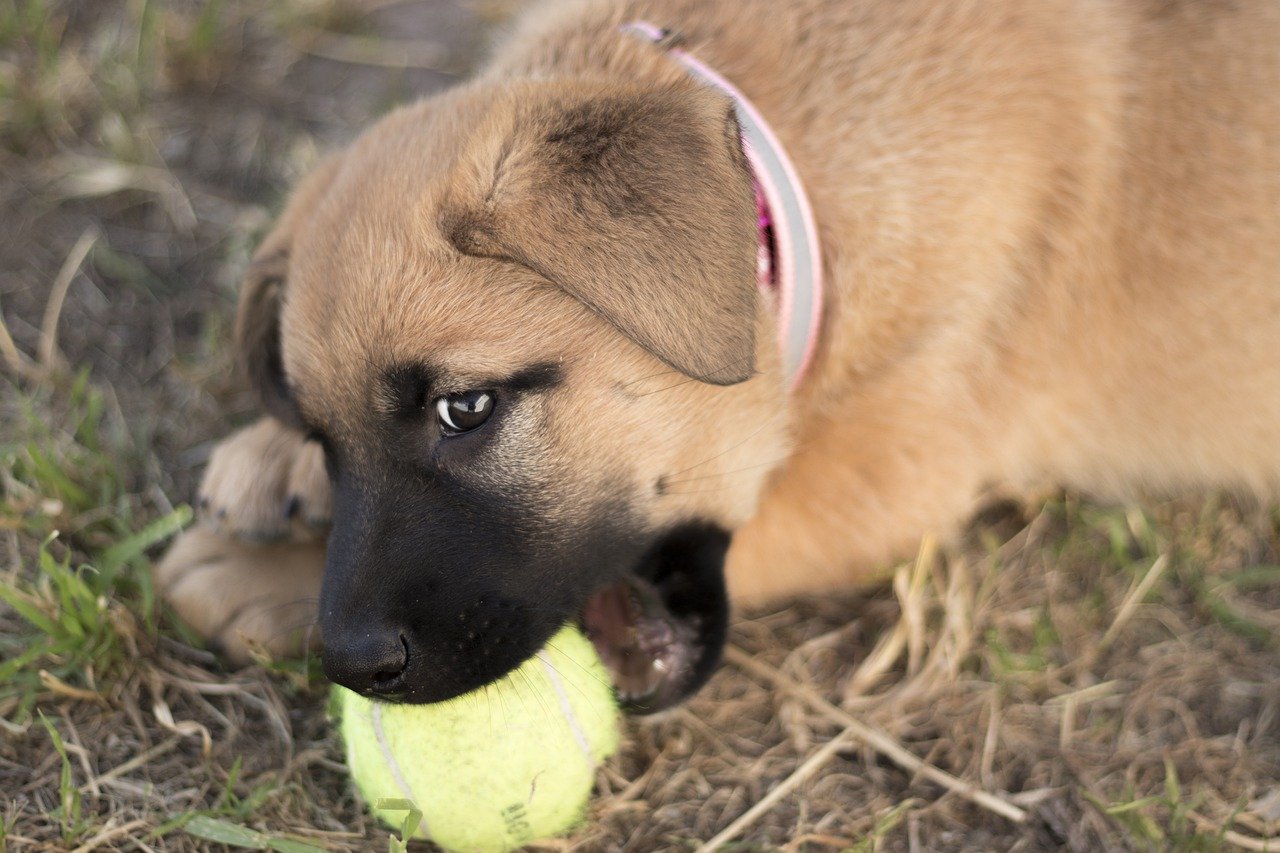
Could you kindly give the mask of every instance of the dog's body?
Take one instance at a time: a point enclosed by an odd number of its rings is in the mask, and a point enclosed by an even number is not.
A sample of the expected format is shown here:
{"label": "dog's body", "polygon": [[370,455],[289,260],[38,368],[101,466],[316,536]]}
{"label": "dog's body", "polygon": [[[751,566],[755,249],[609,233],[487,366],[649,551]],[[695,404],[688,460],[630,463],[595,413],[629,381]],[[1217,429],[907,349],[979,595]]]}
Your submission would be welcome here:
{"label": "dog's body", "polygon": [[[299,542],[267,556],[228,537],[280,532],[286,504],[323,525],[331,499],[311,430],[340,458],[322,622],[330,646],[377,596],[442,597],[470,634],[486,633],[460,612],[488,587],[451,594],[435,551],[482,570],[510,601],[529,601],[510,578],[525,566],[546,597],[547,625],[510,627],[514,654],[525,654],[590,594],[635,568],[590,570],[613,561],[715,561],[717,535],[733,533],[725,570],[734,599],[754,601],[857,583],[912,550],[923,533],[955,531],[988,487],[1056,482],[1098,493],[1218,485],[1268,493],[1280,486],[1280,6],[1270,2],[1007,0],[980,2],[603,0],[544,7],[529,17],[475,83],[392,115],[307,182],[265,246],[241,307],[241,343],[273,419],[229,441],[211,462],[204,494],[223,530],[187,532],[160,571],[179,610],[228,643],[276,638],[283,619],[269,608],[317,593],[323,549]],[[788,394],[776,350],[772,305],[754,292],[750,189],[726,137],[724,99],[693,80],[662,48],[621,31],[637,19],[673,29],[683,48],[736,83],[774,127],[812,197],[828,278],[817,357],[800,387]],[[444,394],[468,390],[461,377],[510,377],[534,365],[541,387],[497,394],[519,403],[486,449],[455,458],[402,424]],[[398,696],[421,700],[446,696],[500,673],[498,665]],[[406,541],[400,530],[463,500],[468,515]],[[435,447],[413,486],[395,473],[408,445]],[[695,673],[656,694],[655,707],[692,690],[715,658]],[[457,537],[512,551],[514,564],[476,556]],[[454,634],[423,646],[454,649]],[[294,568],[272,573],[279,554]]]}

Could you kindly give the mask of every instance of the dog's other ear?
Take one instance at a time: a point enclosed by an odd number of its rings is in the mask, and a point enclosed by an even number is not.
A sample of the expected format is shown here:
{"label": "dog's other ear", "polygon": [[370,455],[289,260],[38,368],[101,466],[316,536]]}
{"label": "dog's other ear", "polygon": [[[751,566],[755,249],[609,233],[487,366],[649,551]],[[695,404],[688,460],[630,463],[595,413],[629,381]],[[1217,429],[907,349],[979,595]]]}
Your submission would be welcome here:
{"label": "dog's other ear", "polygon": [[234,337],[239,366],[265,411],[287,425],[302,429],[302,419],[292,395],[284,369],[281,349],[280,316],[286,293],[290,252],[294,236],[306,213],[312,210],[330,184],[338,166],[338,157],[334,156],[322,162],[297,188],[277,223],[258,249],[241,285],[234,331]]}
{"label": "dog's other ear", "polygon": [[240,367],[263,408],[267,413],[289,426],[299,428],[302,420],[293,399],[284,371],[280,339],[280,317],[288,266],[288,248],[256,256],[242,284],[234,332]]}
{"label": "dog's other ear", "polygon": [[753,189],[731,103],[716,92],[691,84],[659,88],[632,86],[588,89],[546,82],[524,97],[500,151],[471,186],[480,193],[447,207],[443,225],[452,243],[463,253],[503,259],[523,265],[569,292],[669,366],[699,380],[722,385],[743,381],[753,375],[755,354],[757,223]]}

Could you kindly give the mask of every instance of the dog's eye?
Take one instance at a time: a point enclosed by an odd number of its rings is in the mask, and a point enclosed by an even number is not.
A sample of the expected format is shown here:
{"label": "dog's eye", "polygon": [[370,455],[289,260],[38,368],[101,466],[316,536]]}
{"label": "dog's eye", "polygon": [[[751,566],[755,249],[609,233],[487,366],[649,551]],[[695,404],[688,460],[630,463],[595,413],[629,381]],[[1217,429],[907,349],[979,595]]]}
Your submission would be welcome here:
{"label": "dog's eye", "polygon": [[473,391],[443,397],[436,399],[436,412],[440,425],[446,434],[453,435],[464,433],[477,428],[486,422],[494,408],[495,396],[492,391]]}

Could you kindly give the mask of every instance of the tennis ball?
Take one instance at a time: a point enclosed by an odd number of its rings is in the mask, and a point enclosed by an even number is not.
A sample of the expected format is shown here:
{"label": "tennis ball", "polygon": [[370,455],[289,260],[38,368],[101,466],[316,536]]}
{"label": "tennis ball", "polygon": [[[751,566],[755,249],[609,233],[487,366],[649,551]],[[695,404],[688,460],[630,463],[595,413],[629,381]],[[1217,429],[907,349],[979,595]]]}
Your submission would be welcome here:
{"label": "tennis ball", "polygon": [[416,835],[453,851],[504,851],[562,833],[581,821],[594,782],[596,765],[614,752],[619,740],[618,713],[611,682],[590,641],[578,629],[567,625],[539,652],[501,680],[453,700],[427,705],[399,705],[374,702],[338,686],[336,700],[351,776],[374,814],[393,828],[402,825],[406,812],[378,809],[382,799],[411,799],[423,816]]}

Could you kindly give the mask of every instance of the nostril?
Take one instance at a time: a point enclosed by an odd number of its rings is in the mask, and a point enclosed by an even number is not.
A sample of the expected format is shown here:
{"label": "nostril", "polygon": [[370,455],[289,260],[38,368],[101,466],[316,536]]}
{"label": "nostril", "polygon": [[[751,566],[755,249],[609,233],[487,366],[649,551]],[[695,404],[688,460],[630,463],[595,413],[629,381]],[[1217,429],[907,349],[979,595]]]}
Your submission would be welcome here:
{"label": "nostril", "polygon": [[390,658],[383,662],[384,668],[377,670],[373,677],[373,689],[380,692],[394,688],[408,666],[409,652],[408,642],[404,635],[399,634],[399,659]]}
{"label": "nostril", "polygon": [[325,672],[331,680],[352,690],[367,695],[376,694],[385,699],[402,690],[411,658],[409,641],[404,631],[390,631],[366,630],[353,635],[339,636],[327,641],[324,657]]}

